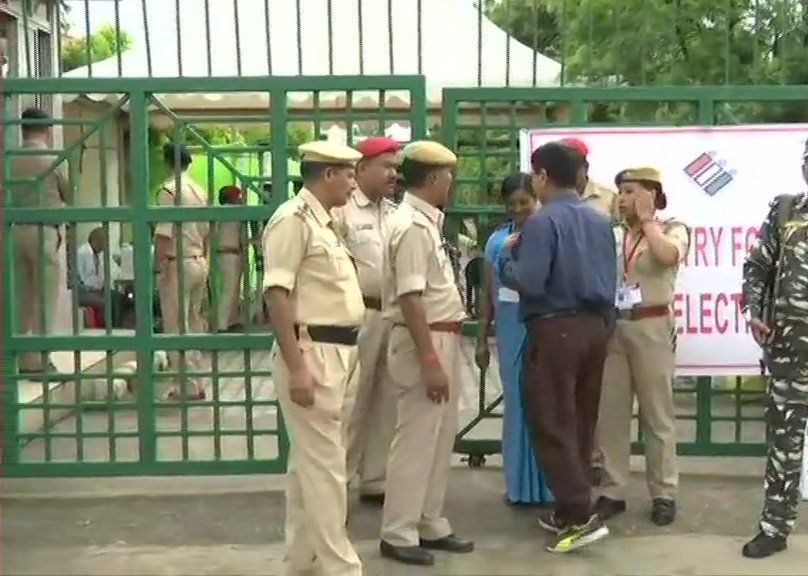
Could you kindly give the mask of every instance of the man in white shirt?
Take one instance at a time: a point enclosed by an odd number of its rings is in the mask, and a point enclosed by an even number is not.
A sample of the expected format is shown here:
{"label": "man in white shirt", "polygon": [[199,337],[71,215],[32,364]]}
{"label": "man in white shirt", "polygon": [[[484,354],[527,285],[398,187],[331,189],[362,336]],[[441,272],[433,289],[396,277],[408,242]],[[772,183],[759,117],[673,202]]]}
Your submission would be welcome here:
{"label": "man in white shirt", "polygon": [[[104,319],[107,300],[105,276],[107,264],[104,250],[108,242],[104,228],[99,227],[92,230],[86,242],[77,249],[78,299],[79,305],[96,308]],[[112,307],[112,316],[113,326],[117,324],[116,318],[120,309],[119,293],[114,290],[113,285],[119,274],[119,267],[116,261],[110,257],[109,262],[110,282],[109,282]]]}

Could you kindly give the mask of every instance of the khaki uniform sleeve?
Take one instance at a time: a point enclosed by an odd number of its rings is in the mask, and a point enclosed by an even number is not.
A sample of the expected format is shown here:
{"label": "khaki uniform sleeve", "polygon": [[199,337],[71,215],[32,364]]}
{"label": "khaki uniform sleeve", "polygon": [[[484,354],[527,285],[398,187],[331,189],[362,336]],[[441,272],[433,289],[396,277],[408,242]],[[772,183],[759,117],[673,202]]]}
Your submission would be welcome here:
{"label": "khaki uniform sleeve", "polygon": [[[175,197],[165,188],[161,188],[159,192],[158,191],[157,202],[158,206],[165,206],[169,207],[175,205]],[[172,222],[158,222],[155,228],[155,235],[171,238],[173,237],[173,231],[174,227]]]}
{"label": "khaki uniform sleeve", "polygon": [[295,287],[298,269],[305,255],[309,232],[303,219],[295,215],[287,215],[268,225],[263,238],[263,253],[265,265],[263,284],[265,290],[274,287],[281,287],[291,292]]}
{"label": "khaki uniform sleeve", "polygon": [[665,233],[666,238],[672,241],[676,247],[678,252],[678,261],[680,262],[684,261],[688,251],[690,238],[688,227],[681,223],[676,222],[669,226]]}
{"label": "khaki uniform sleeve", "polygon": [[404,232],[398,244],[392,251],[392,267],[395,281],[396,297],[400,297],[406,294],[416,292],[422,292],[426,289],[428,262],[431,248],[428,234],[425,229],[412,225]]}

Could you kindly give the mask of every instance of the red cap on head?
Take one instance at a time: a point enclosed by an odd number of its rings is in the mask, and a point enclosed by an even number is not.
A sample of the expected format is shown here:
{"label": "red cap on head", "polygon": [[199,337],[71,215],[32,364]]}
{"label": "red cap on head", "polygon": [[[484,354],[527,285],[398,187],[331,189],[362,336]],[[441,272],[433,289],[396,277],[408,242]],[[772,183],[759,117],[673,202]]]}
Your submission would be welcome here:
{"label": "red cap on head", "polygon": [[221,187],[220,192],[220,201],[225,200],[229,202],[235,202],[240,201],[243,195],[243,191],[239,187],[232,185]]}
{"label": "red cap on head", "polygon": [[361,153],[364,158],[373,158],[388,153],[397,153],[400,149],[400,144],[395,140],[386,136],[373,136],[364,140],[355,146],[355,149]]}
{"label": "red cap on head", "polygon": [[586,144],[582,140],[575,138],[569,137],[571,138],[565,138],[561,140],[561,143],[567,146],[575,149],[581,153],[584,157],[588,157],[589,150]]}

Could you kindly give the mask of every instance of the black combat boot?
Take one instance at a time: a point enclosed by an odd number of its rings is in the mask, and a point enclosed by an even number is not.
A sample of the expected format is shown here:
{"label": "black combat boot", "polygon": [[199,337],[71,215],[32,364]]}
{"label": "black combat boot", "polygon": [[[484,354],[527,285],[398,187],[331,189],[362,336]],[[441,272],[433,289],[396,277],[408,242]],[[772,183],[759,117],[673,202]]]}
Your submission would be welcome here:
{"label": "black combat boot", "polygon": [[770,536],[760,531],[754,538],[744,545],[742,552],[743,556],[749,558],[764,558],[786,549],[787,545],[786,538],[781,536]]}

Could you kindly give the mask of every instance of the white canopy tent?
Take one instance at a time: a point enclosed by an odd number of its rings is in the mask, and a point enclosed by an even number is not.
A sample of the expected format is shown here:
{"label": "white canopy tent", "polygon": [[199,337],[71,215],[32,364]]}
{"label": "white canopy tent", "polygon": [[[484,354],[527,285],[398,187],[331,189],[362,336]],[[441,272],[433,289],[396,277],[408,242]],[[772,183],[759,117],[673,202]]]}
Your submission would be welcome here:
{"label": "white canopy tent", "polygon": [[[301,16],[298,21],[294,0],[268,0],[270,20],[269,35],[265,23],[264,2],[257,0],[239,0],[237,36],[234,2],[230,0],[209,0],[210,11],[211,65],[209,75],[204,0],[184,0],[180,1],[181,69],[177,49],[177,22],[174,3],[163,0],[147,0],[147,8],[151,54],[151,77],[238,76],[236,36],[239,41],[242,76],[269,76],[267,57],[267,36],[271,45],[272,64],[271,75],[360,75],[359,0],[332,0],[331,26],[332,30],[333,69],[329,71],[329,22],[326,0],[301,0]],[[444,87],[506,86],[506,76],[511,86],[533,86],[535,57],[535,82],[540,86],[557,85],[561,68],[559,63],[514,40],[487,18],[482,18],[482,34],[478,37],[479,12],[473,0],[426,0],[421,3],[421,71],[426,77],[428,102],[438,104]],[[362,0],[361,73],[365,75],[410,75],[419,73],[417,0],[392,0],[392,70],[391,65],[387,2],[380,0]],[[208,94],[191,93],[166,95],[161,98],[168,107],[180,109],[266,109],[269,100],[265,94],[249,93]],[[121,76],[130,78],[149,77],[146,41],[140,32],[134,35],[134,47],[121,56]],[[117,56],[92,64],[92,74],[86,66],[67,72],[66,77],[115,77],[119,76]],[[143,14],[139,10],[130,21],[124,20],[124,29],[142,28]],[[298,57],[298,24],[302,39],[302,64]],[[481,51],[481,78],[478,84],[478,47]],[[407,100],[406,94],[391,94],[390,98]],[[87,94],[91,99],[100,101],[108,96]],[[297,101],[301,104],[310,99],[307,93]]]}

